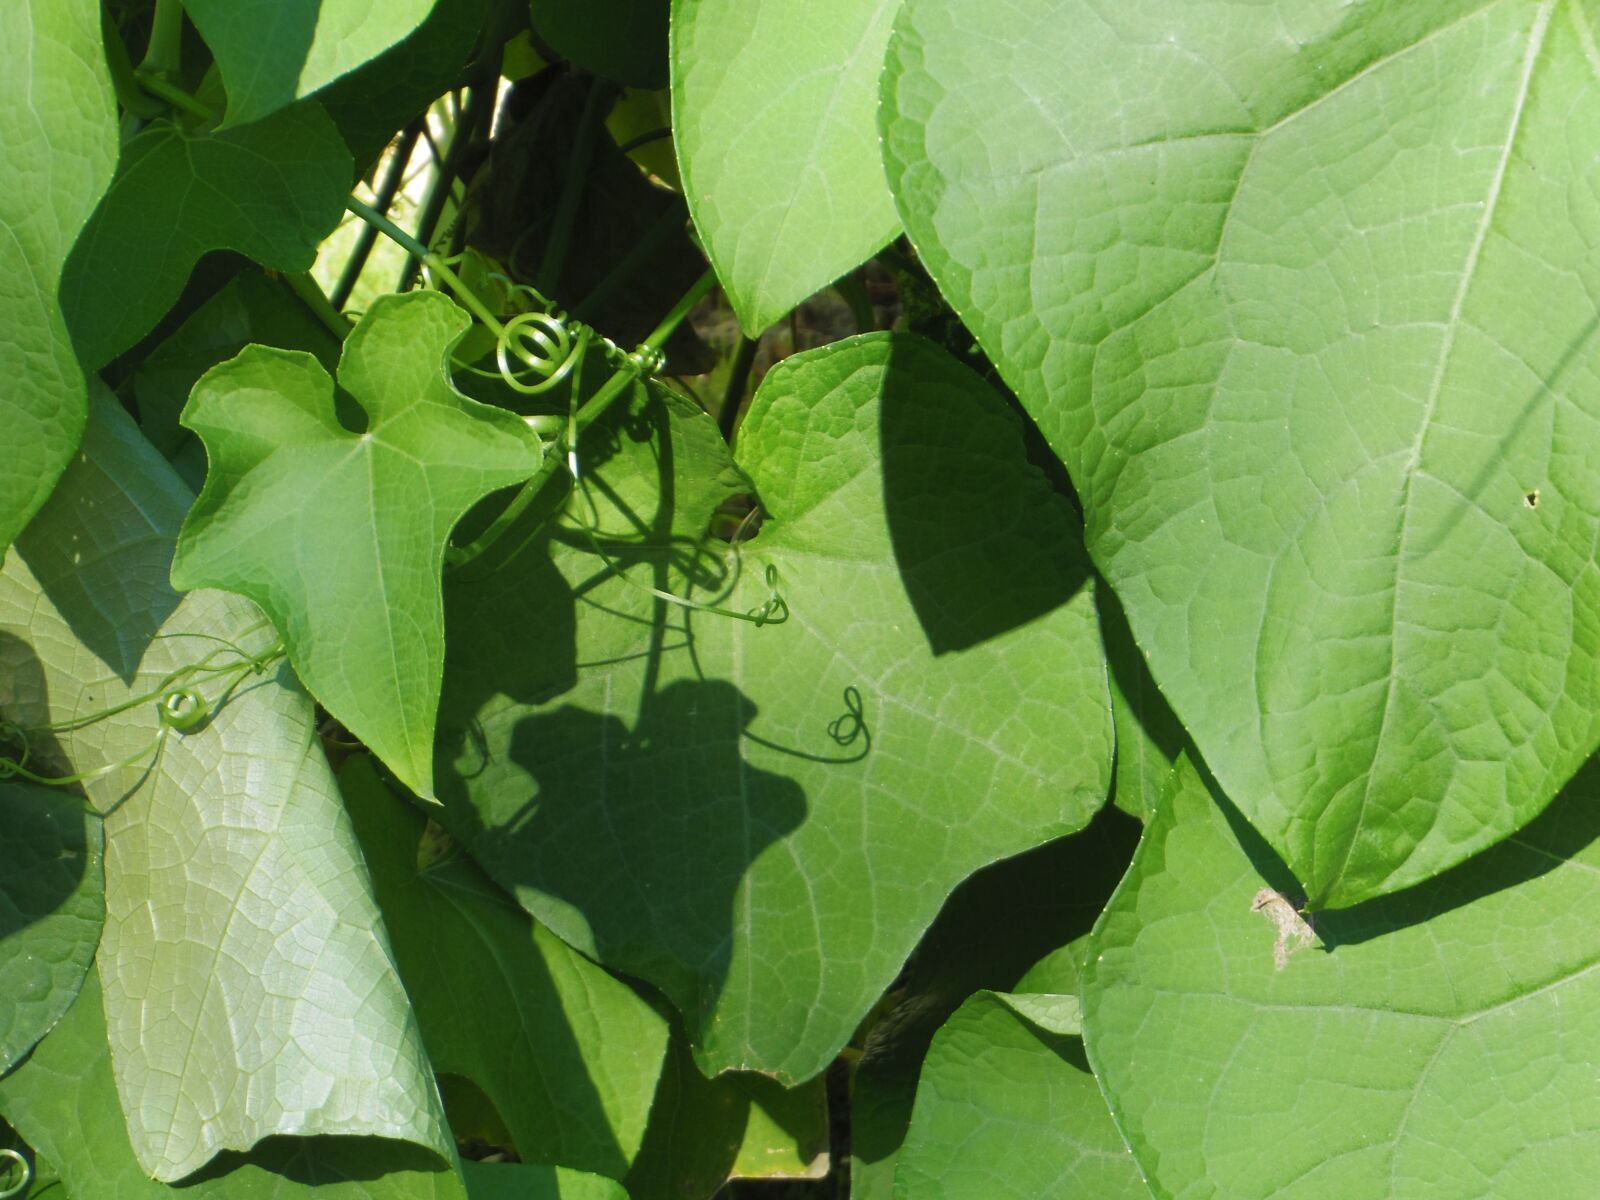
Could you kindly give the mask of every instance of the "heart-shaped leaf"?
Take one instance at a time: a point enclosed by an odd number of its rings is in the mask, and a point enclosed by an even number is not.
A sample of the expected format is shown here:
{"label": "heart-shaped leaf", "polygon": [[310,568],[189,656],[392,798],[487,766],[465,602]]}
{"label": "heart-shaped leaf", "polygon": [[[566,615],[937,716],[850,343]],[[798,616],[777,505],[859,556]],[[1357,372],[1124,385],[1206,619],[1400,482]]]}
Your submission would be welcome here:
{"label": "heart-shaped leaf", "polygon": [[1237,5],[1226,0],[1018,0],[999,22],[987,0],[907,0],[890,53],[884,120],[888,171],[908,229],[936,278],[1067,464],[1084,503],[1089,548],[1121,599],[1156,679],[1223,786],[1305,882],[1313,907],[1345,905],[1417,882],[1497,842],[1537,813],[1600,741],[1600,528],[1594,446],[1599,426],[1600,161],[1571,132],[1600,124],[1592,11],[1571,2]]}
{"label": "heart-shaped leaf", "polygon": [[344,343],[338,384],[365,414],[366,428],[359,433],[340,424],[333,381],[312,355],[253,346],[205,374],[195,388],[181,422],[203,438],[211,462],[205,486],[184,524],[172,570],[174,587],[221,587],[253,598],[273,618],[299,676],[316,698],[422,796],[432,795],[431,756],[445,650],[440,575],[447,537],[459,518],[484,495],[531,476],[541,458],[540,440],[519,417],[461,396],[445,373],[449,348],[470,324],[464,312],[437,292],[380,297]]}

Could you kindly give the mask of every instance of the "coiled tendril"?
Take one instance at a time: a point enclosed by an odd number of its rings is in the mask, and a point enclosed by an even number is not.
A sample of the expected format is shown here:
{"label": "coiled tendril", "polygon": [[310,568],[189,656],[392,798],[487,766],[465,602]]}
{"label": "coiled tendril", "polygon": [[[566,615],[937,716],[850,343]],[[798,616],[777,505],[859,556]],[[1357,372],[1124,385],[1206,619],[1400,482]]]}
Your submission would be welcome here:
{"label": "coiled tendril", "polygon": [[[15,1169],[20,1169],[20,1178],[4,1187],[0,1192],[0,1200],[5,1200],[22,1194],[27,1188],[32,1178],[32,1168],[26,1158],[19,1152],[10,1148],[0,1148],[0,1164],[15,1163]],[[11,1175],[14,1168],[8,1166],[0,1166],[0,1181]]]}

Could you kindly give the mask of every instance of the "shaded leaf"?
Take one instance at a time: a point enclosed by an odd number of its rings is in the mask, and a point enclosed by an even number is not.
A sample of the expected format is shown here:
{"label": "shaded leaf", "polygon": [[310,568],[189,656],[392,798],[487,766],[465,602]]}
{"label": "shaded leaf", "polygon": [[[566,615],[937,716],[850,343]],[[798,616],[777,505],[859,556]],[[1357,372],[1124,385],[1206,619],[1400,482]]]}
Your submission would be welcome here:
{"label": "shaded leaf", "polygon": [[[0,1075],[11,1069],[55,1023],[75,999],[99,943],[104,917],[103,837],[101,824],[71,795],[11,779],[0,786],[0,920]],[[8,680],[17,665],[9,637],[0,636],[0,659]],[[6,751],[4,735],[0,730],[0,754]],[[12,688],[0,684],[0,697]],[[11,706],[0,703],[0,715]]]}
{"label": "shaded leaf", "polygon": [[434,1069],[470,1078],[494,1104],[523,1160],[574,1167],[617,1177],[625,1174],[644,1136],[667,1042],[667,1022],[632,991],[534,923],[467,860],[457,856],[431,865],[423,859],[425,819],[388,791],[364,757],[344,764],[339,779]]}
{"label": "shaded leaf", "polygon": [[[950,891],[976,868],[1082,826],[1106,797],[1111,746],[1103,662],[1082,560],[1071,549],[1071,513],[1025,460],[1018,423],[978,378],[920,339],[880,334],[788,359],[768,375],[740,434],[741,457],[771,517],[740,551],[700,539],[714,504],[741,485],[720,467],[717,430],[699,410],[645,404],[584,443],[603,540],[629,581],[584,549],[588,505],[580,498],[554,533],[552,561],[535,544],[506,576],[452,589],[451,691],[445,704],[441,792],[480,861],[539,918],[584,953],[657,984],[682,1011],[702,1070],[757,1069],[791,1082],[821,1073],[888,985]],[[648,582],[747,612],[782,598],[789,619],[764,626],[668,606],[641,588]],[[509,639],[538,636],[537,661],[511,659]]]}
{"label": "shaded leaf", "polygon": [[[101,391],[79,459],[10,555],[0,576],[0,639],[29,647],[35,667],[10,699],[6,715],[26,728],[71,721],[75,727],[29,738],[41,773],[103,772],[81,785],[105,818],[106,927],[96,963],[105,986],[111,1062],[139,1171],[170,1181],[190,1174],[223,1149],[243,1150],[274,1133],[383,1134],[452,1154],[425,1056],[383,937],[357,847],[313,727],[313,707],[285,665],[185,680],[211,706],[211,718],[184,734],[162,724],[154,697],[176,669],[207,661],[224,668],[270,648],[271,629],[254,604],[208,590],[180,598],[165,583],[174,537],[190,496],[117,405]],[[112,715],[90,719],[141,695],[151,698]],[[24,1133],[63,1167],[69,1159]]]}
{"label": "shaded leaf", "polygon": [[802,5],[764,5],[735,0],[675,0],[671,27],[675,141],[691,215],[746,334],[754,337],[809,296],[870,256],[897,235],[900,226],[883,176],[875,118],[883,56],[897,4],[890,0],[818,0]]}
{"label": "shaded leaf", "polygon": [[910,1122],[920,1069],[935,1033],[972,993],[980,989],[1077,992],[1077,987],[1059,988],[1060,976],[1040,976],[1040,958],[1089,932],[1132,855],[1139,826],[1107,805],[1086,829],[981,870],[954,892],[918,946],[903,982],[885,1000],[886,1011],[872,1026],[853,1074],[851,1100],[851,1193],[853,1200],[892,1200],[898,1156]]}
{"label": "shaded leaf", "polygon": [[1128,627],[1127,619],[1115,594],[1102,580],[1096,587],[1097,607],[1105,645],[1117,743],[1113,798],[1118,808],[1142,821],[1148,821],[1166,787],[1167,778],[1187,743],[1185,730],[1160,693]]}
{"label": "shaded leaf", "polygon": [[1089,548],[1121,598],[1156,679],[1226,789],[1302,879],[1315,907],[1346,905],[1423,879],[1497,842],[1536,814],[1600,741],[1600,581],[1595,457],[1600,351],[1592,297],[1600,287],[1600,163],[1570,132],[1600,119],[1590,10],[1568,3],[1291,4],[1263,12],[1213,0],[1149,0],[1116,6],[1023,0],[999,23],[982,0],[908,0],[891,50],[884,130],[891,185],[926,263],[1069,467],[1085,506]]}
{"label": "shaded leaf", "polygon": [[85,382],[56,302],[56,287],[71,245],[112,177],[117,155],[116,112],[101,50],[100,6],[92,0],[15,0],[0,6],[0,46],[7,47],[8,62],[0,80],[0,251],[7,266],[0,279],[0,375],[7,383],[0,397],[0,424],[6,431],[6,452],[0,456],[0,555],[48,496],[81,439],[86,410]]}
{"label": "shaded leaf", "polygon": [[614,1181],[604,1177],[564,1168],[521,1164],[492,1164],[463,1161],[461,1165],[462,1177],[466,1185],[469,1200],[629,1200],[627,1193]]}
{"label": "shaded leaf", "polygon": [[449,348],[470,324],[466,314],[438,292],[381,296],[345,341],[338,385],[361,409],[366,428],[354,432],[339,421],[334,382],[311,355],[252,346],[199,381],[181,420],[204,440],[211,463],[205,487],[185,521],[172,571],[174,587],[221,587],[250,597],[263,607],[281,632],[298,675],[320,702],[423,797],[432,795],[431,757],[445,645],[439,576],[447,538],[458,519],[484,495],[532,475],[541,457],[539,438],[515,415],[469,400],[454,389],[445,370]]}
{"label": "shaded leaf", "polygon": [[1134,1160],[1123,1143],[1085,1058],[1078,1027],[1078,997],[979,991],[938,1031],[923,1068],[914,1113],[899,1162],[896,1196],[904,1200],[1033,1200],[1037,1197],[1093,1196],[1099,1200],[1141,1200],[1149,1195]]}
{"label": "shaded leaf", "polygon": [[636,88],[657,89],[667,87],[668,18],[671,0],[534,0],[530,6],[533,30],[556,52],[587,72]]}
{"label": "shaded leaf", "polygon": [[226,1154],[178,1191],[148,1177],[132,1149],[112,1075],[98,974],[91,971],[79,1001],[23,1065],[0,1080],[0,1112],[55,1167],[71,1196],[107,1200],[171,1200],[176,1194],[196,1200],[467,1200],[459,1174],[419,1147],[372,1137],[273,1137],[247,1155]]}
{"label": "shaded leaf", "polygon": [[177,299],[195,263],[207,251],[229,248],[266,267],[285,272],[306,272],[314,262],[316,246],[338,223],[353,175],[350,156],[331,121],[315,102],[305,102],[249,126],[196,135],[168,122],[156,122],[124,145],[114,181],[73,250],[61,277],[60,304],[84,365],[96,369],[137,343]]}
{"label": "shaded leaf", "polygon": [[222,129],[255,122],[312,93],[375,58],[411,34],[428,16],[436,0],[296,0],[242,4],[235,0],[184,0],[184,8],[215,57],[229,100]]}
{"label": "shaded leaf", "polygon": [[1544,815],[1500,846],[1421,886],[1314,920],[1320,946],[1298,951],[1281,971],[1274,966],[1276,929],[1252,904],[1260,890],[1293,887],[1275,856],[1185,758],[1147,833],[1128,878],[1099,925],[1084,978],[1084,1025],[1090,1056],[1122,1130],[1159,1196],[1224,1195],[1374,1198],[1410,1195],[1544,1196],[1584,1191],[1600,1165],[1600,1103],[1589,1083],[1600,1068],[1600,1034],[1593,1024],[1600,945],[1591,923],[1569,917],[1588,903],[1600,854],[1600,770],[1586,766]]}

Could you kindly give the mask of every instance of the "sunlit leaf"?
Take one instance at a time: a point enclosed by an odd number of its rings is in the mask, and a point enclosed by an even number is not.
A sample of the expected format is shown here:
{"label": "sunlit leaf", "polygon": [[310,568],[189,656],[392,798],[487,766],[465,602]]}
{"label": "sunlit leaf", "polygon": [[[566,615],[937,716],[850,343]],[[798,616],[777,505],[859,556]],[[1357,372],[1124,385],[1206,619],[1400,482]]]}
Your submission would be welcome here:
{"label": "sunlit leaf", "polygon": [[440,574],[447,537],[458,519],[484,495],[532,475],[542,457],[538,438],[519,417],[468,399],[454,389],[446,372],[448,350],[469,324],[466,314],[438,292],[382,296],[344,343],[337,387],[360,408],[361,430],[341,424],[334,381],[312,355],[253,346],[209,372],[197,384],[181,421],[205,442],[211,463],[205,487],[185,521],[172,572],[175,587],[220,587],[252,598],[264,608],[284,638],[297,673],[317,699],[421,795],[431,795],[433,740],[444,652]]}
{"label": "sunlit leaf", "polygon": [[1420,881],[1495,843],[1536,815],[1600,741],[1600,514],[1594,441],[1600,429],[1600,348],[1593,299],[1600,285],[1600,161],[1573,131],[1600,123],[1592,10],[1576,3],[1233,4],[1219,0],[1143,0],[1115,5],[1019,0],[1000,22],[985,0],[907,0],[891,50],[884,127],[889,176],[911,235],[937,280],[1067,464],[1085,506],[1089,550],[1122,601],[1156,680],[1222,784],[1303,881],[1315,907],[1345,905]]}

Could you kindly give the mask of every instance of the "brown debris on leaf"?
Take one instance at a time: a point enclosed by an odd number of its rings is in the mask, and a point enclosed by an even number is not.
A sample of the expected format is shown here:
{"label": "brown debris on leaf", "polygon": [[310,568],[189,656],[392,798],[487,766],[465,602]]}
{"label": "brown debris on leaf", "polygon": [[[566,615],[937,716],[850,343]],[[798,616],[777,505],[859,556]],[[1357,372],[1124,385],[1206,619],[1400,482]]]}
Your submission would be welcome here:
{"label": "brown debris on leaf", "polygon": [[1273,957],[1276,971],[1283,970],[1292,954],[1310,945],[1316,936],[1312,924],[1285,895],[1271,888],[1262,888],[1255,896],[1251,906],[1252,911],[1261,912],[1271,920],[1277,931],[1277,939],[1273,949]]}

